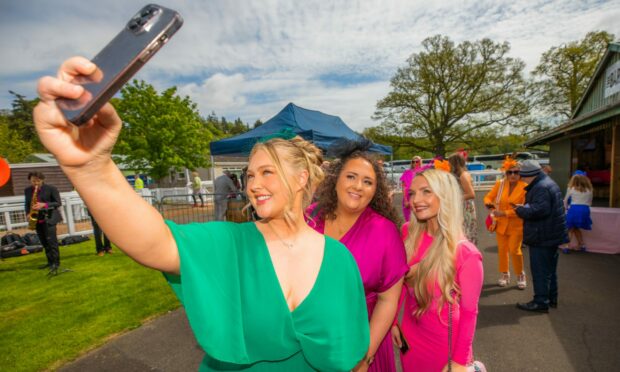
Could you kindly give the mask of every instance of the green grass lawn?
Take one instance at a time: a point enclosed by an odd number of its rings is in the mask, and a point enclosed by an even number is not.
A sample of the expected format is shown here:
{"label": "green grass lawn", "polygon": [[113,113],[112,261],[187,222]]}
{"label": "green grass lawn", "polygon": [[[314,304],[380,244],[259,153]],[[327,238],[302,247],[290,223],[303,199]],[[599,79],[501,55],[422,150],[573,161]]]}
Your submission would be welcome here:
{"label": "green grass lawn", "polygon": [[43,252],[20,257],[10,258],[0,262],[0,371],[34,371],[57,368],[87,351],[103,344],[112,336],[138,327],[148,319],[177,308],[179,303],[167,284],[161,273],[142,267],[115,248],[112,255],[101,257],[95,255],[93,240],[60,248],[62,266],[74,270],[51,278],[46,277],[47,270],[39,270],[38,266],[47,262]]}

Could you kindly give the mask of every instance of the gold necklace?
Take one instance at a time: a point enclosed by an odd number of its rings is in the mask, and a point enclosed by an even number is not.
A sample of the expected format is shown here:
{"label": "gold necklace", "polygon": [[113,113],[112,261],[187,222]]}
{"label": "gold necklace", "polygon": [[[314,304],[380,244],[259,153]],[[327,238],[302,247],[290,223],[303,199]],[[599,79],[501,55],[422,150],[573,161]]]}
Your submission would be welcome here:
{"label": "gold necklace", "polygon": [[289,243],[287,242],[283,239],[281,237],[273,227],[270,223],[266,223],[280,241],[288,250],[291,250],[293,247],[295,243],[295,240],[292,241],[294,242]]}

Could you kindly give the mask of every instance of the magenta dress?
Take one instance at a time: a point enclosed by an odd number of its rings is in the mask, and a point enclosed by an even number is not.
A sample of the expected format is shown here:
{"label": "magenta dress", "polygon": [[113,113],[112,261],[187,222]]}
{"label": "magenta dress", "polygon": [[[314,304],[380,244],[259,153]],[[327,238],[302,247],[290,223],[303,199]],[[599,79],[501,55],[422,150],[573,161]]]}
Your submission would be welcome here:
{"label": "magenta dress", "polygon": [[[399,281],[407,272],[409,268],[406,262],[406,255],[403,243],[396,225],[386,218],[380,215],[368,206],[365,211],[360,215],[356,222],[340,240],[350,251],[355,259],[361,274],[366,296],[369,321],[378,299],[378,294],[386,291]],[[368,371],[379,372],[391,372],[396,370],[393,347],[389,330],[376,352],[374,361]],[[308,208],[307,213],[313,219],[308,224],[318,232],[324,234],[325,222],[320,213],[312,213],[317,205],[313,204]]]}
{"label": "magenta dress", "polygon": [[[401,324],[401,329],[410,347],[409,351],[401,356],[403,372],[418,371],[430,372],[441,371],[448,361],[448,306],[444,305],[441,311],[441,320],[438,313],[438,304],[437,300],[440,296],[439,286],[435,288],[435,298],[430,308],[419,318],[415,318],[412,314],[417,309],[418,305],[411,289],[404,286],[401,298],[405,303],[403,318]],[[473,355],[472,348],[478,312],[478,303],[483,281],[483,275],[482,256],[474,244],[464,239],[457,248],[456,267],[456,280],[461,292],[461,297],[453,309],[452,359],[463,366],[473,362]],[[410,262],[410,266],[420,262],[426,253],[434,238],[425,233],[422,239],[420,249]]]}

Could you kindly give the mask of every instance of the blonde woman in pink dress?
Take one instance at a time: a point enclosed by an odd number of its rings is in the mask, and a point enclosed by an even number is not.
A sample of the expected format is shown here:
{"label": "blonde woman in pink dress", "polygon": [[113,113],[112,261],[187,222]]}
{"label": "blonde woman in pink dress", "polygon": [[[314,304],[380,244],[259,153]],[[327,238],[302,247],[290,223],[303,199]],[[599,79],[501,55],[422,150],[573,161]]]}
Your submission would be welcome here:
{"label": "blonde woman in pink dress", "polygon": [[[472,348],[478,312],[478,303],[483,281],[482,256],[474,244],[466,239],[463,231],[462,192],[456,178],[446,171],[430,169],[416,175],[410,187],[410,205],[417,222],[410,224],[406,232],[405,243],[410,270],[406,276],[401,298],[404,303],[404,312],[400,328],[409,347],[408,351],[401,354],[402,370],[432,372],[447,371],[449,358],[448,347],[449,341],[448,326],[449,302],[452,309],[451,372],[467,371],[473,360]],[[400,347],[403,343],[396,323],[391,330],[394,344]]]}

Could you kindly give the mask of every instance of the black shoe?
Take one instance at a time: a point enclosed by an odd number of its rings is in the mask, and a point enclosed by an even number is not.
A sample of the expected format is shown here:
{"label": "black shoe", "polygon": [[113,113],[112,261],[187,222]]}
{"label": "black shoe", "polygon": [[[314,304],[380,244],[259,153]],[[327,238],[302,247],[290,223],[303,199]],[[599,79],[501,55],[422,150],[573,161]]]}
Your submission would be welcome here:
{"label": "black shoe", "polygon": [[48,263],[40,266],[38,266],[38,269],[44,269],[49,268],[52,266]]}
{"label": "black shoe", "polygon": [[57,276],[58,274],[59,266],[57,265],[52,265],[51,264],[50,269],[47,275],[50,276]]}
{"label": "black shoe", "polygon": [[550,300],[549,303],[549,307],[554,308],[554,309],[557,308],[558,304],[557,299],[553,300]]}
{"label": "black shoe", "polygon": [[526,303],[517,303],[517,308],[525,311],[529,311],[543,313],[548,313],[549,309],[547,305],[540,304],[533,301]]}

